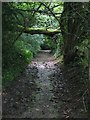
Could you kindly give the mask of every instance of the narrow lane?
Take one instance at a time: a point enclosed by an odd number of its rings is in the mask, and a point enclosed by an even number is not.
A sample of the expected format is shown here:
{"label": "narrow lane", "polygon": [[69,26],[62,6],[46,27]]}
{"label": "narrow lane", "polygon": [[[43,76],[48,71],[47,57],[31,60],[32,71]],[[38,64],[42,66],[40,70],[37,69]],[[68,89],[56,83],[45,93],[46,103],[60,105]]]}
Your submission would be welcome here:
{"label": "narrow lane", "polygon": [[66,80],[65,80],[60,67],[59,60],[56,60],[50,53],[50,51],[41,51],[33,61],[29,64],[24,72],[16,81],[13,81],[11,85],[7,89],[3,90],[3,99],[2,103],[3,111],[3,118],[69,118],[67,117],[76,118],[85,118],[87,117],[83,107],[83,104],[81,98],[77,96],[73,95],[72,91],[69,91],[68,87],[67,86]]}
{"label": "narrow lane", "polygon": [[43,50],[42,53],[38,54],[37,59],[36,58],[28,68],[31,68],[29,67],[33,68],[35,66],[38,70],[38,79],[35,79],[35,82],[37,86],[39,89],[39,90],[34,92],[35,96],[35,101],[37,101],[33,104],[32,108],[29,108],[27,112],[26,110],[25,114],[24,112],[21,117],[25,117],[26,119],[26,117],[37,118],[57,118],[58,116],[57,108],[56,107],[54,102],[52,102],[52,98],[54,97],[53,91],[52,93],[53,89],[52,82],[50,80],[49,76],[55,73],[56,67],[55,69],[55,64],[59,61],[55,60],[54,59],[54,58],[50,56],[47,52],[43,54]]}

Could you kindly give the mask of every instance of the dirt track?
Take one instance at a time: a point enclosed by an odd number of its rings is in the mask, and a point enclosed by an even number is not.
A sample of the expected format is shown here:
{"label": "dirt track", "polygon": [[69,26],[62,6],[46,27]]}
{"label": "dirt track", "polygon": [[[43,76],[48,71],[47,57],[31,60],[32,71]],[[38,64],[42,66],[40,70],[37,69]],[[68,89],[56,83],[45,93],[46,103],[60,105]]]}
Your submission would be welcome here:
{"label": "dirt track", "polygon": [[61,117],[68,118],[68,117],[79,118],[86,117],[85,114],[83,107],[79,106],[79,97],[76,102],[72,95],[69,91],[68,89],[60,68],[59,61],[54,59],[56,58],[49,54],[49,51],[41,51],[37,56],[32,62],[33,63],[29,64],[23,74],[17,80],[12,83],[11,87],[10,87],[5,90],[3,90],[3,117],[8,118],[63,118]]}

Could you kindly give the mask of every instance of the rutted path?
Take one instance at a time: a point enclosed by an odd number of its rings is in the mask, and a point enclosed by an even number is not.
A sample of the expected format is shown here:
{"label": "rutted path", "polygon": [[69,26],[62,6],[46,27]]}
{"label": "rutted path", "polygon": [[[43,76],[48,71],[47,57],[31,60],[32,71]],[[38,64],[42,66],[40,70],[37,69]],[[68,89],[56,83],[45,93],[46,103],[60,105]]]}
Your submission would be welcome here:
{"label": "rutted path", "polygon": [[65,117],[65,118],[77,116],[77,117],[81,115],[83,112],[83,108],[81,112],[80,110],[82,109],[76,108],[76,110],[73,110],[72,105],[73,103],[71,97],[72,99],[72,97],[68,90],[66,86],[65,81],[63,78],[62,71],[61,73],[60,67],[58,64],[59,61],[49,54],[49,51],[41,51],[38,55],[36,59],[35,58],[29,66],[28,64],[28,66],[22,77],[19,77],[17,81],[15,81],[12,83],[12,87],[7,89],[3,91],[3,117],[12,118],[58,118]]}

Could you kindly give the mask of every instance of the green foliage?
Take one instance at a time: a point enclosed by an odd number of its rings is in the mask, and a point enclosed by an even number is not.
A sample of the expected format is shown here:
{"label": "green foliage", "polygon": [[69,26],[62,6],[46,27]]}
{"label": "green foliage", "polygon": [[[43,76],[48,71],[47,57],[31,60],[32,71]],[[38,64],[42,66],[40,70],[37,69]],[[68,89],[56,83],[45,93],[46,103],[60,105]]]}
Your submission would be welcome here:
{"label": "green foliage", "polygon": [[43,15],[37,14],[36,17],[36,21],[37,19],[35,27],[45,27],[47,29],[51,28],[54,29],[58,28],[59,26],[58,20],[57,22],[56,20],[53,16],[47,15]]}
{"label": "green foliage", "polygon": [[[20,57],[19,53],[16,57],[18,57],[16,60],[14,57],[15,62],[14,60],[13,64],[9,64],[11,65],[7,68],[8,67],[4,68],[3,69],[3,73],[2,71],[3,75],[3,79],[2,83],[3,87],[5,87],[9,85],[10,83],[11,82],[17,78],[23,71],[25,68],[27,64],[25,60],[24,61],[23,57]],[[18,56],[19,54],[19,57]]]}
{"label": "green foliage", "polygon": [[77,48],[79,52],[78,53],[78,57],[80,58],[78,62],[79,65],[81,65],[82,71],[83,75],[82,73],[83,77],[83,80],[86,86],[88,83],[88,62],[89,64],[88,57],[88,51],[90,48],[89,40],[87,39],[85,39],[85,40],[81,42],[81,43]]}
{"label": "green foliage", "polygon": [[[2,8],[3,6],[2,15],[2,31],[3,29],[2,34],[3,38],[2,43],[3,47],[2,52],[3,54],[2,59],[3,63],[2,68],[3,66],[2,70],[3,78],[2,84],[3,82],[3,86],[7,86],[9,83],[9,82],[13,80],[19,76],[19,75],[24,69],[28,62],[33,58],[33,54],[32,52],[28,50],[26,45],[24,45],[24,41],[19,41],[19,39],[17,39],[20,33],[19,33],[17,29],[17,25],[20,21],[22,25],[23,23],[24,25],[23,15],[22,17],[22,12],[18,13],[20,12],[15,11],[15,5],[17,4],[11,3],[3,3]],[[18,18],[19,17],[21,18]]]}
{"label": "green foliage", "polygon": [[61,34],[57,36],[57,41],[55,53],[54,55],[56,58],[62,56],[63,54],[63,45],[64,47],[63,38]]}
{"label": "green foliage", "polygon": [[83,65],[84,69],[87,67],[88,67],[88,50],[90,47],[88,39],[86,39],[79,44],[80,45],[73,47],[76,48],[78,51],[78,57],[80,58],[80,62],[78,63],[81,63]]}
{"label": "green foliage", "polygon": [[43,42],[43,36],[41,35],[30,35],[23,33],[19,39],[20,40],[16,41],[15,45],[17,49],[17,50],[20,54],[24,56],[24,58],[28,61],[26,62],[30,62],[32,59],[37,53],[40,49],[40,46]]}
{"label": "green foliage", "polygon": [[46,36],[44,41],[43,48],[46,44],[47,47],[53,51],[54,49],[55,51],[55,46],[54,42],[51,37],[48,37]]}

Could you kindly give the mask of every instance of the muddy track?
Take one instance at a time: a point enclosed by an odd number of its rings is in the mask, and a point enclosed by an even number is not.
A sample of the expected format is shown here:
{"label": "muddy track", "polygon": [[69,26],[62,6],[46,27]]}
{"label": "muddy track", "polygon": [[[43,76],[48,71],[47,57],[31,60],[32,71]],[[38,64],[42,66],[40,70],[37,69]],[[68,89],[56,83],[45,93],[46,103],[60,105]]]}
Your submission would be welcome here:
{"label": "muddy track", "polygon": [[37,56],[32,62],[33,63],[29,64],[23,74],[17,80],[12,83],[12,86],[11,86],[5,90],[3,90],[3,117],[6,118],[63,118],[61,117],[68,118],[68,117],[79,118],[86,117],[83,107],[82,103],[79,102],[81,101],[77,101],[73,100],[73,97],[69,90],[68,90],[64,77],[60,68],[59,61],[55,59],[52,55],[49,54],[49,51],[41,51]]}

